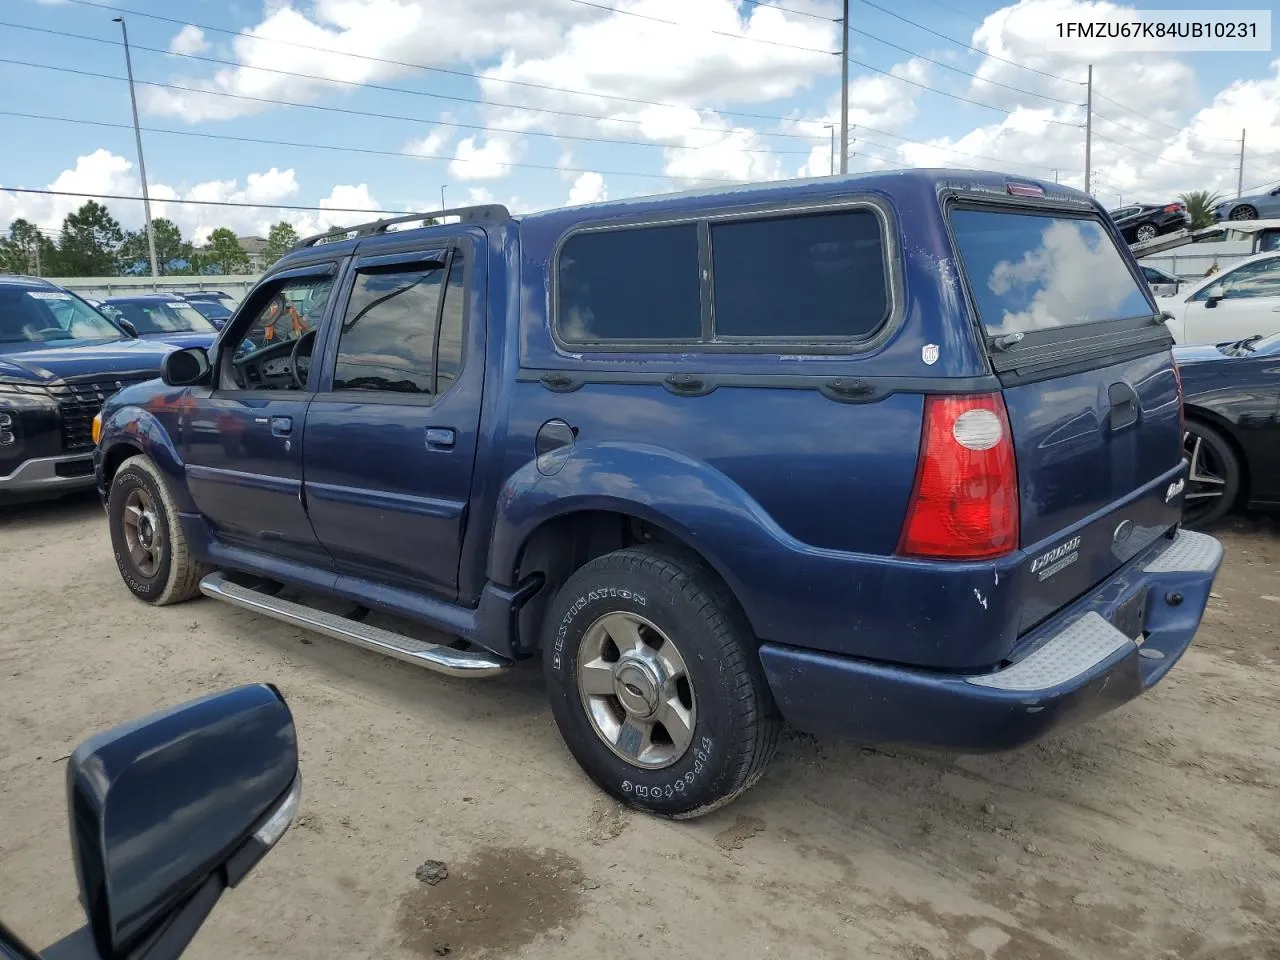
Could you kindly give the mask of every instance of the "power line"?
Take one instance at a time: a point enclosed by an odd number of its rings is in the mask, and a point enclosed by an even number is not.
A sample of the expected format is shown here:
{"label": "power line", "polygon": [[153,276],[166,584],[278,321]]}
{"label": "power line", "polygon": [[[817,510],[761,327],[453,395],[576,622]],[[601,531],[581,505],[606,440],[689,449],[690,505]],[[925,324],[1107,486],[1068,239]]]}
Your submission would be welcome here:
{"label": "power line", "polygon": [[873,34],[849,26],[850,32],[864,36],[918,59],[942,68],[982,82],[1018,93],[1051,101],[1071,106],[1084,107],[1083,103],[1064,100],[1060,98],[1027,90],[997,81],[988,79],[941,61],[935,60]]}
{"label": "power line", "polygon": [[[1083,81],[1074,80],[1011,61],[974,47],[958,39],[942,33],[869,0],[858,0],[863,4],[939,38],[991,59],[1057,81],[1083,86]],[[952,9],[938,2],[944,9]],[[971,20],[975,18],[962,14]]]}
{"label": "power line", "polygon": [[[250,102],[397,121],[421,125],[437,125],[463,127],[482,131],[588,142],[694,150],[707,148],[656,141],[625,140],[619,138],[595,137],[530,130],[518,130],[461,123],[425,120],[418,117],[374,112],[330,105],[305,103],[201,89],[135,78],[135,84],[175,90],[194,95],[218,97]],[[0,63],[5,63],[108,80],[125,81],[122,77],[66,67],[5,58],[0,58]],[[775,153],[771,150],[749,151],[745,149],[741,152]]]}
{"label": "power line", "polygon": [[[141,127],[144,132],[232,142],[238,142],[304,149],[314,149],[357,154],[409,158],[419,160],[431,160],[473,162],[470,158],[369,148],[298,142],[187,130]],[[668,180],[678,180],[725,184],[742,182],[730,179],[692,177],[655,173],[606,170],[512,161],[501,165],[519,168],[574,173],[592,172],[610,176]],[[111,122],[0,110],[0,116],[6,116],[120,129],[132,129],[131,125]]]}
{"label": "power line", "polygon": [[620,15],[627,16],[686,29],[693,29],[732,39],[748,41],[817,54],[829,56],[838,56],[840,52],[826,50],[743,35],[676,21],[613,7],[590,0],[567,0],[570,2]]}
{"label": "power line", "polygon": [[[854,133],[865,130],[899,140],[906,144],[944,151],[956,155],[977,159],[988,160],[996,163],[1009,164],[1008,159],[973,153],[942,146],[935,143],[913,140],[891,132],[882,130],[859,123],[854,129]],[[1061,165],[1055,167],[1047,164],[1033,164],[1018,162],[1013,165],[1042,170],[1062,170]]]}
{"label": "power line", "polygon": [[[1093,114],[1095,118],[1112,124],[1134,135],[1164,142],[1164,138],[1156,134],[1142,132],[1104,115],[1094,110]],[[1207,151],[1201,151],[1207,156],[1217,156],[1236,160],[1238,155]],[[1239,139],[1234,142],[1239,143]]]}
{"label": "power line", "polygon": [[[500,78],[487,75],[346,51],[246,33],[233,29],[192,22],[149,12],[135,10],[93,0],[65,0],[69,3],[182,26],[192,26],[204,31],[222,34],[241,40],[249,40],[286,46],[332,55],[475,80],[481,83],[498,83],[557,93],[674,109],[712,109],[725,115],[775,121],[803,123],[790,117],[719,108],[701,108],[687,104],[654,101],[614,94],[579,90],[520,80]],[[769,134],[777,136],[788,136],[784,134]]]}
{"label": "power line", "polygon": [[1108,137],[1095,131],[1093,137],[1137,154],[1148,159],[1163,163],[1221,172],[1226,168],[1221,165],[1207,165],[1171,159],[1148,153],[1126,144]]}
{"label": "power line", "polygon": [[[501,104],[491,101],[411,89],[406,87],[392,87],[379,83],[369,83],[324,77],[309,73],[298,73],[273,67],[263,67],[194,54],[173,54],[158,47],[133,44],[133,49],[182,58],[188,60],[197,60],[242,69],[253,70],[322,83],[338,83],[344,86],[424,97],[435,100],[447,100],[527,111],[609,123],[641,125],[644,120],[615,119],[610,116],[576,113],[566,110],[552,110],[538,106],[523,106],[515,104]],[[609,137],[585,137],[523,129],[512,129],[477,123],[464,123],[459,120],[450,120],[444,125],[477,131],[500,133],[510,133],[514,136],[561,137],[565,140],[576,140],[607,143],[625,143],[629,145],[670,147],[674,150],[704,150],[705,147],[690,146],[685,143],[669,143],[658,141],[619,140]],[[21,23],[10,23],[0,19],[0,27],[14,27],[61,37],[67,37],[110,46],[120,46],[118,41],[41,27],[29,27]],[[818,134],[788,133],[768,133],[764,136],[786,137],[792,140],[823,140]],[[201,90],[197,87],[176,87],[180,90],[187,90],[198,93],[209,93],[213,96],[239,96],[225,91]],[[748,150],[743,151],[761,154],[777,154],[808,155],[808,151]],[[727,129],[722,127],[686,127],[691,131],[702,131],[712,133],[728,133]],[[39,68],[43,64],[29,64]],[[120,76],[109,79],[125,79]]]}
{"label": "power line", "polygon": [[[958,101],[967,103],[1002,113],[1008,116],[1013,115],[1013,111],[968,98],[900,76],[849,57],[849,62],[860,67],[912,86],[939,94]],[[1071,123],[1054,119],[1046,119],[1047,123],[1077,128],[1083,128],[1082,124]]]}
{"label": "power line", "polygon": [[810,12],[782,6],[777,4],[769,3],[762,0],[742,0],[743,3],[753,6],[777,10],[799,16],[830,22],[839,22],[841,18],[835,18]]}
{"label": "power line", "polygon": [[[234,61],[194,54],[171,53],[164,49],[133,43],[132,48],[162,55],[320,82],[450,101],[605,122],[640,126],[644,121],[498,102],[359,81],[350,81],[256,65],[244,64]],[[118,41],[58,30],[0,21],[0,26],[20,29],[114,46],[121,46]],[[520,130],[514,131],[490,126],[452,122],[450,126],[522,135],[530,131]],[[824,139],[819,134],[809,135],[781,133],[765,133],[765,135],[811,140]],[[725,128],[697,126],[684,128],[689,130],[724,133]],[[683,145],[653,144],[673,147],[679,149],[702,149]],[[780,152],[768,150],[762,150],[758,152]],[[196,88],[183,88],[206,92]]]}
{"label": "power line", "polygon": [[[353,213],[398,216],[421,212],[422,211],[392,211],[357,208],[322,207],[269,202],[261,203],[163,198],[152,197],[152,202],[260,209],[276,209],[313,212],[344,213]],[[74,197],[92,199],[108,199],[141,202],[141,196],[136,196],[102,193],[90,193],[44,189],[5,187],[0,185],[0,192],[41,195]]]}
{"label": "power line", "polygon": [[[1143,112],[1128,106],[1100,92],[1095,84],[1094,91],[1094,96],[1104,100],[1142,119],[1147,122],[1155,124],[1176,133],[1180,133],[1189,129],[1186,125],[1179,126],[1156,119]],[[1208,136],[1201,139],[1238,143],[1240,139],[1236,138],[1214,136]],[[1109,122],[1117,123],[1113,119]]]}

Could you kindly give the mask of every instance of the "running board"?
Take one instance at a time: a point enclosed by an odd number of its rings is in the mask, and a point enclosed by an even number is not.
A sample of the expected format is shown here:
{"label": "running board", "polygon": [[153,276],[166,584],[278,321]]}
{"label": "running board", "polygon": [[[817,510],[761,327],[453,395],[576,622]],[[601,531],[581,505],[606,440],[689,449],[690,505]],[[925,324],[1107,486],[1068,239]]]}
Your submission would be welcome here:
{"label": "running board", "polygon": [[474,678],[496,675],[508,667],[511,663],[487,651],[463,651],[439,644],[422,641],[298,603],[272,596],[236,583],[219,571],[200,580],[200,591],[205,595],[266,616],[453,677]]}

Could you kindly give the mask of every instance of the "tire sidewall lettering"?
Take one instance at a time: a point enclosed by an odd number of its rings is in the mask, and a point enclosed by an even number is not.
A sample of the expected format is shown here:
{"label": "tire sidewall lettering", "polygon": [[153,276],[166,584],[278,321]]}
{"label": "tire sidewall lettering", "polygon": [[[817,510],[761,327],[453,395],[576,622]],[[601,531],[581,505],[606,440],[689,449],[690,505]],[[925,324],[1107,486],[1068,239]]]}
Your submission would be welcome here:
{"label": "tire sidewall lettering", "polygon": [[560,670],[564,665],[563,651],[572,625],[580,612],[590,603],[607,599],[619,599],[634,603],[641,607],[647,606],[648,600],[647,595],[628,588],[604,587],[588,591],[575,598],[557,626],[553,650],[552,662],[554,670]]}

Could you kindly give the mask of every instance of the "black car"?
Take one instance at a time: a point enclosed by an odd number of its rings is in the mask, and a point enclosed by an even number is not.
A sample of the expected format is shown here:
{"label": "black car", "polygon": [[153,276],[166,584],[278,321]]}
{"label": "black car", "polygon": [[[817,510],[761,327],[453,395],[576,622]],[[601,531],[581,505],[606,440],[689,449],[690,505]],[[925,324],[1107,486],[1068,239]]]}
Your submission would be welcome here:
{"label": "black car", "polygon": [[123,725],[85,741],[69,757],[65,778],[73,860],[88,924],[37,954],[0,922],[0,960],[177,960],[225,891],[238,885],[282,837],[294,818],[301,796],[296,732],[290,710],[276,687],[257,683],[210,696]]}
{"label": "black car", "polygon": [[122,387],[157,377],[163,357],[174,349],[170,344],[149,342],[133,337],[69,291],[39,278],[0,276],[0,501],[22,497],[54,495],[94,486],[92,423],[104,400]]}
{"label": "black car", "polygon": [[1184,204],[1178,201],[1163,204],[1135,204],[1108,211],[1109,216],[1120,231],[1126,242],[1133,244],[1152,240],[1158,236],[1190,227],[1191,219]]}
{"label": "black car", "polygon": [[1184,441],[1189,467],[1183,520],[1190,526],[1205,526],[1215,522],[1237,506],[1257,510],[1280,511],[1280,334],[1209,346],[1179,347],[1174,350],[1183,386],[1186,423]]}

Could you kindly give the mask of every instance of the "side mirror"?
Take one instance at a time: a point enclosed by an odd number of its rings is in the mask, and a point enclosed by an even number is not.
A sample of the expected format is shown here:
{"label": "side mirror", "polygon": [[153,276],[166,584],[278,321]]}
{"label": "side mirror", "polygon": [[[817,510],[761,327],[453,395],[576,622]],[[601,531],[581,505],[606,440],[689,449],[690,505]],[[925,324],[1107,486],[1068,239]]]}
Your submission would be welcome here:
{"label": "side mirror", "polygon": [[1226,290],[1223,284],[1218,283],[1211,286],[1208,290],[1205,304],[1207,308],[1213,308],[1217,306],[1218,302],[1226,297]]}
{"label": "side mirror", "polygon": [[[124,725],[85,741],[71,756],[66,776],[74,863],[94,948],[100,960],[172,960],[183,952],[226,888],[236,886],[288,829],[301,795],[296,735],[289,708],[275,687],[259,683],[212,695]],[[69,941],[85,941],[83,929],[45,951],[46,957],[70,955]]]}
{"label": "side mirror", "polygon": [[140,336],[138,331],[131,321],[122,317],[117,317],[115,323],[130,337],[136,339]]}
{"label": "side mirror", "polygon": [[171,386],[191,386],[205,382],[210,378],[211,368],[207,351],[201,347],[191,347],[171,352],[164,357],[161,364],[161,377],[164,383]]}

